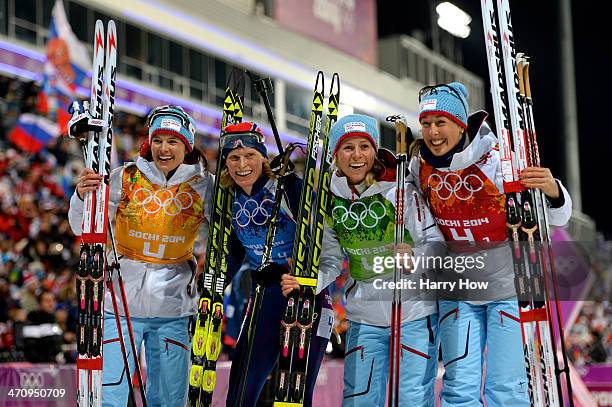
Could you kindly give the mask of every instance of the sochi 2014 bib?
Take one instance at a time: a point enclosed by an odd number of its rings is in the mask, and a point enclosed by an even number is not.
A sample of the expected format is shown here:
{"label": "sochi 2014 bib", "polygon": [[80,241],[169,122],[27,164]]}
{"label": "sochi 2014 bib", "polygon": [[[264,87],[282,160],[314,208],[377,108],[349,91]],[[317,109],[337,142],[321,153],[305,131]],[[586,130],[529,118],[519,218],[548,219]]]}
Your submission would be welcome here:
{"label": "sochi 2014 bib", "polygon": [[156,263],[172,263],[185,261],[192,256],[194,242],[199,228],[204,218],[204,203],[199,194],[186,182],[170,187],[164,187],[151,183],[138,169],[135,164],[125,168],[123,175],[122,195],[118,205],[116,219],[117,249],[121,254],[133,259]]}

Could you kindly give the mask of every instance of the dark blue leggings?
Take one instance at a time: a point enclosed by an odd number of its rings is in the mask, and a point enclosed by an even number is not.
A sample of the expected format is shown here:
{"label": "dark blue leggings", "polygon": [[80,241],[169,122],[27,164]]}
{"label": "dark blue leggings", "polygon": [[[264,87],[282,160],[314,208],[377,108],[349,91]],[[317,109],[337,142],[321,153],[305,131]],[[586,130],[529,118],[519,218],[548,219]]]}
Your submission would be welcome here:
{"label": "dark blue leggings", "polygon": [[[280,322],[288,300],[282,295],[280,284],[266,288],[259,315],[247,377],[245,393],[241,407],[250,407],[255,406],[268,376],[274,368],[280,352]],[[319,369],[328,343],[328,339],[316,335],[320,319],[322,306],[331,310],[331,304],[326,289],[316,297],[315,306],[315,311],[318,317],[313,328],[314,336],[311,344],[308,363],[308,372],[306,384],[304,406],[307,407],[312,405],[312,397]],[[247,339],[247,328],[250,322],[252,311],[249,307],[237,345],[234,360],[231,367],[228,393],[226,403],[228,407],[235,406],[239,397],[240,378],[243,368],[239,361],[243,359],[246,351]],[[324,323],[328,323],[327,319]]]}

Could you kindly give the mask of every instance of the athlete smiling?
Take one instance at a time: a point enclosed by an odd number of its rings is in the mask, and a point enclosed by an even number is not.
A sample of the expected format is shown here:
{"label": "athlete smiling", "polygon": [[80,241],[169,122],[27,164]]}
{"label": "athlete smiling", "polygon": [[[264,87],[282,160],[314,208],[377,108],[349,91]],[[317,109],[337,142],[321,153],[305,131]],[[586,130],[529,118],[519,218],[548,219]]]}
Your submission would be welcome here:
{"label": "athlete smiling", "polygon": [[[277,231],[273,245],[271,263],[264,269],[260,268],[277,182],[274,171],[276,160],[269,162],[263,134],[255,123],[245,122],[225,127],[221,141],[223,146],[220,165],[224,166],[220,181],[222,186],[234,188],[233,216],[228,265],[228,278],[232,278],[244,261],[248,263],[252,279],[265,288],[255,336],[253,342],[253,349],[246,378],[245,394],[240,407],[254,406],[264,385],[278,358],[280,351],[280,334],[281,320],[288,301],[282,295],[279,282],[281,274],[288,272],[288,263],[293,250],[293,241],[296,228],[295,218],[298,211],[302,180],[294,174],[286,175],[286,188],[277,222]],[[318,330],[319,321],[328,321],[332,315],[330,299],[326,289],[316,297],[315,311],[318,316],[314,328],[315,335],[309,356],[304,406],[310,406],[317,375],[329,337],[329,329],[326,324]],[[226,406],[236,406],[240,397],[239,391],[241,374],[246,367],[240,363],[245,357],[247,349],[247,332],[243,328],[238,339],[234,360],[232,364]],[[242,327],[248,327],[253,312],[249,305]],[[250,291],[253,295],[255,283]]]}
{"label": "athlete smiling", "polygon": [[[350,276],[348,281],[346,314],[350,324],[347,336],[344,376],[344,395],[343,406],[382,406],[385,402],[390,353],[389,348],[391,297],[385,297],[375,286],[375,280],[392,277],[394,268],[386,268],[381,274],[374,270],[375,263],[382,257],[394,257],[393,249],[395,220],[395,157],[391,152],[378,147],[378,133],[376,120],[366,115],[349,115],[340,119],[330,130],[329,137],[330,149],[333,153],[335,168],[331,182],[331,212],[324,233],[322,254],[317,287],[325,287],[340,274],[344,256],[348,255]],[[435,301],[418,300],[405,293],[402,306],[402,350],[399,403],[403,406],[434,406],[434,386],[438,360],[437,313]],[[396,253],[401,256],[437,256],[444,250],[443,237],[414,186],[406,183],[405,204],[405,243],[398,245]],[[294,276],[283,275],[283,293],[287,294],[299,286]],[[419,279],[422,269],[408,269],[404,277]]]}
{"label": "athlete smiling", "polygon": [[[457,258],[464,257],[466,261],[479,255],[485,260],[482,268],[469,267],[460,273],[456,266],[439,279],[458,279],[460,289],[462,276],[471,275],[476,282],[488,282],[488,290],[444,290],[439,292],[440,329],[442,356],[445,368],[441,398],[441,406],[483,406],[482,393],[488,406],[529,406],[517,302],[511,248],[506,242],[506,213],[500,154],[497,147],[497,138],[485,121],[488,113],[481,111],[468,116],[467,89],[462,83],[452,83],[424,87],[419,94],[419,116],[423,137],[413,142],[410,169],[447,241],[450,255]],[[546,207],[551,225],[561,225],[567,222],[571,213],[571,200],[567,192],[547,168],[529,167],[520,173],[521,183],[528,188],[540,188],[546,195]],[[483,383],[483,365],[486,360],[486,376]]]}
{"label": "athlete smiling", "polygon": [[[186,405],[190,342],[188,328],[188,318],[196,313],[196,298],[187,293],[186,287],[193,273],[189,264],[193,257],[193,245],[198,233],[206,235],[213,180],[206,170],[206,160],[194,146],[196,128],[193,120],[180,106],[162,106],[152,111],[148,118],[149,136],[135,161],[114,170],[110,177],[109,216],[117,241],[121,270],[129,305],[136,348],[144,341],[147,365],[147,405]],[[106,298],[104,319],[103,406],[127,405],[129,377],[125,376],[117,330],[110,298]],[[97,190],[101,177],[88,168],[79,175],[77,187],[70,203],[69,220],[75,234],[80,235],[85,192]],[[120,309],[123,331],[127,332],[123,309]],[[133,358],[128,356],[130,371],[134,373]]]}

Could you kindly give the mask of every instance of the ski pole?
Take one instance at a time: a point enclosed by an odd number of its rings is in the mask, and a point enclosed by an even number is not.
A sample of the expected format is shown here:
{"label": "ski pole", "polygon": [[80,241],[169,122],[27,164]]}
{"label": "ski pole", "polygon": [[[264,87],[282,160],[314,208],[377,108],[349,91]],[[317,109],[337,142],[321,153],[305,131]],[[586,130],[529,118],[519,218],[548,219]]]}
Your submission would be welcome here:
{"label": "ski pole", "polygon": [[[110,272],[107,280],[111,295],[116,320],[122,348],[124,348],[122,332],[115,295],[114,287],[112,283],[112,271],[117,270],[117,277],[120,289],[120,294],[125,315],[126,323],[128,330],[128,335],[131,349],[135,365],[135,371],[138,380],[143,406],[147,406],[145,390],[143,383],[140,364],[139,362],[138,353],[135,346],[135,341],[132,327],[130,314],[123,281],[120,270],[120,267],[116,250],[116,243],[109,223],[109,232],[111,239],[111,244],[115,260],[113,264],[110,268]],[[130,373],[128,367],[127,360],[123,360],[126,365],[126,370],[128,374]],[[131,392],[133,392],[131,384],[132,377],[130,375],[129,379]]]}
{"label": "ski pole", "polygon": [[[547,215],[542,205],[539,212],[539,218],[541,237],[544,243],[541,249],[543,265],[548,257],[550,275],[552,279],[549,284],[547,273],[545,273],[543,280],[547,300],[546,307],[549,322],[549,330],[551,337],[552,356],[554,361],[557,390],[560,395],[562,394],[561,381],[561,374],[565,374],[565,381],[569,405],[573,407],[573,394],[570,377],[570,372],[565,343],[565,337],[559,299],[557,275],[554,260]],[[527,125],[527,145],[534,166],[540,166],[540,159],[533,114],[533,104],[529,76],[529,64],[528,57],[523,54],[517,54],[517,66],[520,92],[523,103]],[[559,367],[558,355],[554,332],[550,288],[551,284],[555,303],[555,317],[559,331],[561,352],[563,361],[563,368]],[[544,199],[541,190],[534,191],[539,195],[542,203]]]}
{"label": "ski pole", "polygon": [[[271,261],[272,255],[272,248],[278,225],[277,218],[280,212],[282,197],[285,192],[285,184],[284,179],[290,158],[291,154],[295,148],[295,144],[290,144],[283,153],[280,173],[278,175],[278,183],[274,197],[274,204],[271,213],[270,220],[270,224],[267,232],[264,252],[263,252],[261,264],[263,265]],[[245,358],[242,367],[240,378],[238,403],[236,407],[242,406],[246,390],[246,384],[253,347],[254,338],[255,338],[261,305],[265,291],[263,286],[257,284],[254,297],[252,304],[252,310],[247,333],[247,345]]]}
{"label": "ski pole", "polygon": [[275,139],[279,154],[283,154],[283,148],[279,133],[276,124],[274,116],[268,96],[268,93],[273,93],[273,86],[270,77],[262,78],[257,78],[254,74],[247,70],[246,72],[254,86],[256,90],[264,104],[271,127]]}

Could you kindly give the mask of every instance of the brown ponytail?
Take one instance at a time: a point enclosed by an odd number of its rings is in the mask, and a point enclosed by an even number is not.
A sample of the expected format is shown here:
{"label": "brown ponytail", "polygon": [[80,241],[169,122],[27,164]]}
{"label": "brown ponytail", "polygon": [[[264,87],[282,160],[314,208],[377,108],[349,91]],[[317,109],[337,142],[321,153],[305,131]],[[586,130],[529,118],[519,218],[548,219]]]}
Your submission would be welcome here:
{"label": "brown ponytail", "polygon": [[187,154],[186,155],[184,159],[184,164],[194,165],[200,163],[201,163],[206,171],[208,169],[208,165],[207,160],[203,152],[197,148],[195,146],[192,151]]}

